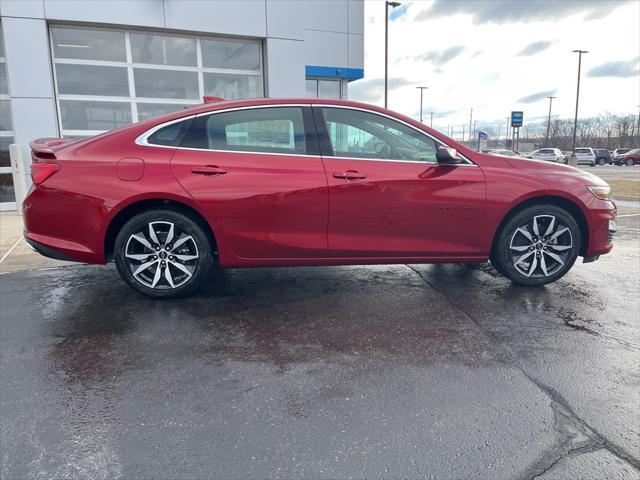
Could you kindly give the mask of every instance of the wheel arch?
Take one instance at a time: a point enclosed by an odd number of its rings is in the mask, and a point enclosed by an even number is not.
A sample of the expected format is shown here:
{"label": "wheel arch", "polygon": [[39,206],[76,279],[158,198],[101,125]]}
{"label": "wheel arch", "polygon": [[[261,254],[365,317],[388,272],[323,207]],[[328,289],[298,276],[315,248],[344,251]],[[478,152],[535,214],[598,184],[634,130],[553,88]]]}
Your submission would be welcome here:
{"label": "wheel arch", "polygon": [[497,241],[500,233],[508,221],[515,215],[521,211],[529,207],[542,204],[548,204],[557,206],[567,211],[577,222],[580,230],[581,244],[579,255],[584,256],[587,252],[589,237],[588,223],[584,213],[577,203],[564,197],[553,195],[543,195],[529,198],[522,201],[511,208],[503,218],[494,232],[491,247],[491,254],[495,251]]}
{"label": "wheel arch", "polygon": [[199,225],[210,239],[215,251],[217,248],[217,241],[216,236],[210,224],[198,210],[184,202],[178,200],[166,198],[145,198],[133,202],[120,209],[113,217],[110,221],[104,236],[104,255],[107,260],[111,259],[113,255],[116,236],[122,227],[129,219],[138,214],[148,210],[161,208],[168,209],[179,212],[189,217]]}

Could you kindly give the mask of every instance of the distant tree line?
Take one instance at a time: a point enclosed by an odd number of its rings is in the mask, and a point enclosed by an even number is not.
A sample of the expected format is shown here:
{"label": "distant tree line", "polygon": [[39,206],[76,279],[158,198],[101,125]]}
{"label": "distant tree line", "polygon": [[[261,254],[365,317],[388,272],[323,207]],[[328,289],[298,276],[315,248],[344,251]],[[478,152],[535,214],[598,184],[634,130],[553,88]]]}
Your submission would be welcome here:
{"label": "distant tree line", "polygon": [[[617,115],[609,113],[605,113],[598,116],[579,120],[576,133],[576,146],[612,149],[619,148],[640,148],[638,137],[638,121],[636,115]],[[538,147],[554,147],[563,150],[570,150],[572,146],[572,140],[574,124],[574,119],[566,119],[552,118],[549,130],[549,141],[546,140],[547,130],[547,122],[543,122],[529,125],[520,131],[520,142],[534,143]]]}

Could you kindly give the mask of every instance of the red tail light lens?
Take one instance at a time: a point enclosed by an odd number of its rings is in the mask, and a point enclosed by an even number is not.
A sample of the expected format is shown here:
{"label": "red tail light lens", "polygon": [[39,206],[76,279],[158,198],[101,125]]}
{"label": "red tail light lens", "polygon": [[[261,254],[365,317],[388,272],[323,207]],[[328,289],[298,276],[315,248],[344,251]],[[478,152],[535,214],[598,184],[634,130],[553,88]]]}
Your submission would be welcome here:
{"label": "red tail light lens", "polygon": [[41,184],[60,169],[60,165],[53,163],[33,163],[31,166],[31,176],[33,183],[37,186]]}

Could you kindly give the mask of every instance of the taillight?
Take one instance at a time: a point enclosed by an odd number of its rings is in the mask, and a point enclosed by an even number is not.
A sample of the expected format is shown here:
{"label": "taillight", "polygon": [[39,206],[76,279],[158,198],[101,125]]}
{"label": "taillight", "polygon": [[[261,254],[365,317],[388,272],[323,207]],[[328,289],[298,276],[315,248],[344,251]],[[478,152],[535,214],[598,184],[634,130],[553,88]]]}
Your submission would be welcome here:
{"label": "taillight", "polygon": [[31,177],[33,182],[36,186],[41,184],[60,169],[60,165],[53,163],[32,163],[31,168]]}

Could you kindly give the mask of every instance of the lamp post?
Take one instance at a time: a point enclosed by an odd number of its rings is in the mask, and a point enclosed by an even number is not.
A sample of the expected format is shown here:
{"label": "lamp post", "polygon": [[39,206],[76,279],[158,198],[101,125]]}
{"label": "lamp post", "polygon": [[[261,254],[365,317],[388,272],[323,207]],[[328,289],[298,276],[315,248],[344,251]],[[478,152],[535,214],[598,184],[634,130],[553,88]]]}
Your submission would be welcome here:
{"label": "lamp post", "polygon": [[388,11],[390,5],[393,8],[400,6],[400,2],[395,2],[385,1],[385,70],[384,93],[384,107],[387,108],[388,102]]}
{"label": "lamp post", "polygon": [[640,105],[636,105],[639,109],[637,121],[637,131],[636,131],[638,139],[637,142],[636,148],[640,148]]}
{"label": "lamp post", "polygon": [[[420,113],[419,118],[420,116],[420,121],[422,124],[423,118],[423,92],[424,90],[430,88],[426,86],[417,86],[419,87],[415,87],[420,90]],[[386,94],[386,85],[385,87],[385,96]],[[385,108],[386,106],[386,99],[385,101]]]}
{"label": "lamp post", "polygon": [[573,134],[572,145],[572,153],[569,160],[569,164],[574,167],[577,166],[577,159],[575,155],[576,141],[577,125],[578,113],[579,97],[580,83],[581,61],[582,54],[589,53],[585,50],[573,50],[572,53],[578,53],[579,57],[577,82],[576,103]]}
{"label": "lamp post", "polygon": [[547,129],[545,146],[549,148],[549,144],[550,126],[551,116],[552,100],[558,97],[552,96],[548,96],[549,102],[548,122]]}
{"label": "lamp post", "polygon": [[506,117],[507,121],[507,123],[505,133],[505,149],[508,149],[508,143],[509,131],[510,121],[510,117]]}
{"label": "lamp post", "polygon": [[433,118],[434,112],[429,112],[430,116],[430,127],[433,128]]}

